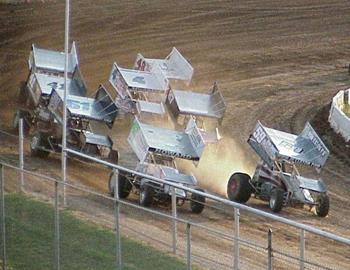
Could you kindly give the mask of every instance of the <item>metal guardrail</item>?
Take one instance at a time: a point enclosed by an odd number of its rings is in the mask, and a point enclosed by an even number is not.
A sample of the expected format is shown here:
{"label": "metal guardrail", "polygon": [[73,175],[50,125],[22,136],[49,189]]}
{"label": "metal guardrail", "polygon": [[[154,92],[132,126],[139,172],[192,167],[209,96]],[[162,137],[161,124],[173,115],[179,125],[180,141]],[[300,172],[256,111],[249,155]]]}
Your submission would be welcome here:
{"label": "metal guardrail", "polygon": [[[114,178],[116,190],[113,198],[85,187],[75,185],[70,182],[65,182],[59,179],[29,171],[24,169],[23,134],[20,127],[19,136],[19,167],[0,161],[0,181],[1,193],[0,191],[2,234],[2,242],[4,246],[2,257],[3,269],[6,269],[6,241],[5,220],[4,179],[4,168],[6,167],[20,172],[21,191],[25,182],[24,175],[31,175],[39,178],[45,181],[55,182],[55,247],[56,269],[60,269],[60,247],[59,196],[59,186],[66,186],[84,192],[105,198],[114,202],[116,241],[116,259],[117,269],[123,269],[122,256],[120,222],[120,207],[125,206],[140,209],[144,211],[173,221],[172,236],[172,249],[175,254],[177,253],[177,223],[181,223],[186,224],[186,255],[187,269],[191,269],[193,259],[191,241],[191,227],[197,227],[219,236],[222,238],[233,242],[234,246],[233,259],[233,269],[236,270],[240,269],[240,245],[252,248],[267,250],[267,269],[273,269],[273,253],[279,254],[299,262],[299,269],[305,269],[306,265],[313,266],[318,266],[320,265],[305,260],[305,232],[309,232],[313,234],[345,244],[350,246],[350,239],[318,229],[314,227],[300,223],[244,205],[236,203],[214,195],[202,192],[171,182],[148,175],[86,155],[71,149],[65,149],[65,152],[90,160],[113,169],[114,174]],[[164,184],[170,185],[173,189],[178,188],[189,192],[198,194],[212,200],[232,208],[234,215],[234,236],[230,235],[224,233],[189,220],[178,218],[176,208],[176,193],[172,191],[172,210],[171,215],[160,212],[149,208],[145,208],[127,201],[119,199],[117,175],[118,170],[130,173]],[[299,229],[299,256],[295,257],[272,250],[272,233],[269,234],[267,247],[245,240],[240,237],[240,209],[258,216],[282,223],[293,227]]]}
{"label": "metal guardrail", "polygon": [[189,192],[198,194],[207,198],[224,204],[233,207],[234,209],[243,210],[259,216],[283,223],[302,230],[340,242],[345,244],[350,245],[350,239],[333,234],[314,227],[293,221],[289,219],[272,214],[261,210],[250,207],[246,205],[237,203],[220,197],[193,189],[168,181],[149,175],[145,174],[126,168],[122,166],[107,162],[81,153],[71,149],[66,149],[67,152],[84,158],[89,159],[97,163],[119,170],[134,174],[148,179],[153,180],[159,183],[166,184],[175,188],[182,189]]}

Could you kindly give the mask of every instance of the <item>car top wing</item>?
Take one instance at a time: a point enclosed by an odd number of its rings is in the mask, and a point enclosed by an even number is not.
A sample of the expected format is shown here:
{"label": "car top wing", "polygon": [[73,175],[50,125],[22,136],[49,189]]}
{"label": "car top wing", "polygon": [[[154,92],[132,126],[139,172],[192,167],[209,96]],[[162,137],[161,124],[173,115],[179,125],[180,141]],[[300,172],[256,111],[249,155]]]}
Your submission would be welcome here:
{"label": "car top wing", "polygon": [[249,135],[248,143],[265,162],[271,166],[275,160],[288,160],[293,162],[300,163],[320,168],[323,167],[329,156],[329,151],[312,127],[309,123],[306,123],[304,130],[297,136],[297,135],[292,134],[265,127],[259,122],[258,122],[250,137]]}
{"label": "car top wing", "polygon": [[135,69],[140,70],[152,72],[158,72],[159,70],[164,74],[167,79],[182,80],[188,83],[191,81],[193,74],[194,70],[190,63],[182,55],[174,46],[171,52],[165,59],[157,59],[145,58],[142,54],[138,54],[134,66]]}
{"label": "car top wing", "polygon": [[142,71],[131,69],[127,69],[119,67],[116,63],[114,63],[111,71],[109,80],[113,87],[121,98],[124,99],[131,96],[130,91],[137,92],[155,92],[164,93],[168,90],[169,86],[169,82],[168,81],[161,72],[155,73],[146,71]]}
{"label": "car top wing", "polygon": [[[59,91],[64,91],[64,78],[41,73],[35,73],[30,76],[33,77],[33,83],[30,83],[30,88],[31,86],[33,92],[40,90],[40,94],[46,95],[50,95],[53,89]],[[76,78],[73,79],[67,78],[67,82],[68,88],[70,95],[81,96],[85,96],[87,91],[85,87],[85,83],[81,80]],[[30,77],[30,82],[32,81]]]}
{"label": "car top wing", "polygon": [[202,93],[198,93],[190,91],[176,90],[170,90],[167,96],[166,103],[170,109],[172,113],[176,116],[181,115],[189,115],[206,117],[219,119],[220,123],[224,116],[226,108],[226,104],[222,95],[218,90],[212,92],[208,94]]}
{"label": "car top wing", "polygon": [[[69,95],[67,98],[67,108],[69,116],[79,117],[91,120],[99,121],[104,122],[110,127],[112,126],[115,118],[117,114],[117,108],[104,87],[100,86],[96,94],[95,98],[84,97],[80,96]],[[50,101],[48,107],[58,121],[62,124],[63,110],[63,104],[64,92],[60,90],[53,89],[51,94]]]}
{"label": "car top wing", "polygon": [[193,119],[188,124],[185,131],[176,131],[158,127],[142,123],[135,117],[127,140],[141,162],[145,161],[148,153],[155,153],[167,156],[175,157],[197,161],[199,160],[204,150],[205,144],[200,132]]}
{"label": "car top wing", "polygon": [[112,128],[114,121],[118,114],[118,108],[115,103],[113,99],[106,89],[103,85],[100,85],[95,95],[95,106],[98,111],[97,113],[102,117],[104,122],[106,123],[109,128]]}
{"label": "car top wing", "polygon": [[[32,49],[29,58],[28,62],[30,71],[33,67],[35,70],[39,69],[41,70],[54,71],[62,73],[64,72],[65,64],[65,56],[64,52],[60,52],[58,51],[39,48],[32,44]],[[71,48],[69,55],[68,69],[68,73],[73,73],[76,68],[79,64],[77,52],[75,42],[73,42]]]}

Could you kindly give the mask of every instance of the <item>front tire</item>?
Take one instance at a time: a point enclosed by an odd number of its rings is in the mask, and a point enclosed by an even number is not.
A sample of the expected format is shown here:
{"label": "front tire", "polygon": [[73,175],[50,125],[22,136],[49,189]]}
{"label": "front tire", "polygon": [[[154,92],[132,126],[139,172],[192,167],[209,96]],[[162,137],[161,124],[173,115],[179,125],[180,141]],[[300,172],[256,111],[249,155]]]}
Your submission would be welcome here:
{"label": "front tire", "polygon": [[284,198],[284,192],[283,190],[278,188],[274,188],[271,192],[269,203],[269,206],[272,211],[276,213],[280,212],[282,210]]}
{"label": "front tire", "polygon": [[[199,214],[204,210],[205,205],[206,197],[203,196],[198,194],[193,193],[192,192],[191,197],[190,205],[192,213]],[[202,192],[206,192],[202,189],[196,188],[195,190]]]}
{"label": "front tire", "polygon": [[51,153],[47,151],[41,149],[42,146],[46,144],[44,136],[40,133],[37,133],[32,137],[30,145],[31,152],[31,156],[36,157],[44,158],[47,157]]}
{"label": "front tire", "polygon": [[316,200],[316,212],[317,216],[321,217],[325,217],[328,215],[329,211],[330,204],[329,200],[329,196],[325,193],[320,193],[322,194],[319,194]]}
{"label": "front tire", "polygon": [[26,82],[22,81],[20,85],[18,97],[18,99],[20,103],[24,103],[25,104],[28,98],[28,91],[27,87]]}
{"label": "front tire", "polygon": [[252,193],[253,189],[250,183],[250,176],[246,174],[240,173],[234,173],[230,178],[227,185],[227,195],[230,200],[233,201],[240,203],[246,203],[249,199]]}
{"label": "front tire", "polygon": [[140,186],[140,191],[139,202],[141,206],[149,207],[153,203],[154,197],[154,191],[152,187],[146,184],[144,184]]}
{"label": "front tire", "polygon": [[[121,174],[120,175],[118,171],[117,174],[119,187],[118,191],[119,195],[120,196],[118,197],[123,199],[128,197],[132,189],[132,185],[128,179],[127,176]],[[110,175],[109,180],[109,192],[112,197],[114,197],[115,193],[115,182],[113,176],[113,171]]]}

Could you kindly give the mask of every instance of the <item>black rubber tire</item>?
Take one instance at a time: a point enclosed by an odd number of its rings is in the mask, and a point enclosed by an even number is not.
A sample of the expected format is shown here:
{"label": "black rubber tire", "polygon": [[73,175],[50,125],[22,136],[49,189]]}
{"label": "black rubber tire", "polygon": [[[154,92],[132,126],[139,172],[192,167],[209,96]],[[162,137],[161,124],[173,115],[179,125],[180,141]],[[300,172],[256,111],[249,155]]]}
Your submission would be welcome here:
{"label": "black rubber tire", "polygon": [[[119,188],[118,192],[119,194],[119,198],[121,198],[123,199],[128,197],[131,192],[132,188],[132,185],[126,176],[118,173],[117,175],[118,179]],[[113,171],[110,175],[109,180],[109,192],[112,197],[114,197],[115,193],[115,189],[113,175]]]}
{"label": "black rubber tire", "polygon": [[[192,213],[199,214],[203,212],[205,206],[206,198],[206,197],[193,193],[192,192],[191,197],[190,206]],[[194,190],[202,191],[200,192],[205,192],[203,189],[197,188]]]}
{"label": "black rubber tire", "polygon": [[270,196],[269,205],[270,209],[274,212],[277,213],[281,211],[283,207],[284,196],[284,192],[282,189],[278,188],[274,188],[271,192]]}
{"label": "black rubber tire", "polygon": [[109,162],[116,164],[118,164],[119,156],[119,152],[116,150],[111,149],[108,157]]}
{"label": "black rubber tire", "polygon": [[139,201],[140,205],[147,207],[151,206],[154,200],[154,192],[153,188],[150,185],[144,184],[140,186],[140,190]]}
{"label": "black rubber tire", "polygon": [[250,176],[246,174],[242,173],[235,173],[233,174],[232,174],[228,182],[227,187],[227,195],[229,199],[229,200],[234,201],[240,203],[246,203],[249,199],[253,191],[253,189],[250,183]]}
{"label": "black rubber tire", "polygon": [[26,99],[26,106],[29,110],[33,110],[37,107],[34,102],[34,101],[31,96],[27,96],[29,97]]}
{"label": "black rubber tire", "polygon": [[316,200],[316,204],[317,203],[315,208],[317,216],[321,217],[325,217],[328,215],[330,206],[330,203],[328,194],[324,193],[320,193],[322,194],[319,194]]}
{"label": "black rubber tire", "polygon": [[43,135],[40,133],[36,133],[32,138],[30,143],[31,155],[31,156],[36,157],[44,158],[49,156],[50,152],[39,149],[39,146],[46,145],[45,139]]}
{"label": "black rubber tire", "polygon": [[25,104],[27,100],[28,96],[28,91],[27,87],[26,82],[22,81],[20,84],[20,86],[18,96],[18,101],[21,103]]}

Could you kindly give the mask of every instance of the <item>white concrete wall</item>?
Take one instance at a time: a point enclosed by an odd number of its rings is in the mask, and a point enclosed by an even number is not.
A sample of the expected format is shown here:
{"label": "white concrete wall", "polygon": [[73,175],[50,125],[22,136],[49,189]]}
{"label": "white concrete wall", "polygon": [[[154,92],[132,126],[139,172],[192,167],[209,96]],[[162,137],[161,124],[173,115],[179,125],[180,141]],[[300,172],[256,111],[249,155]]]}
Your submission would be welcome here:
{"label": "white concrete wall", "polygon": [[350,141],[350,118],[343,112],[344,104],[344,94],[346,91],[349,96],[350,92],[349,94],[350,89],[346,90],[343,90],[337,93],[337,95],[333,97],[333,99],[329,116],[328,120],[331,126],[335,131],[335,132],[340,133],[347,142]]}

